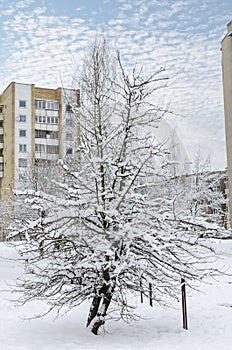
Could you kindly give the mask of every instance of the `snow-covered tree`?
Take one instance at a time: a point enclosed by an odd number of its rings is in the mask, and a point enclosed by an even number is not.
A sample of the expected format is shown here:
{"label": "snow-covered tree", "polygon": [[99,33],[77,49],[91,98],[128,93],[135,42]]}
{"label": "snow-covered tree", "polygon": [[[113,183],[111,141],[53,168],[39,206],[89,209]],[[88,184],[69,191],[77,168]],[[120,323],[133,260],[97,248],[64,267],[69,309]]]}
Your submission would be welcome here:
{"label": "snow-covered tree", "polygon": [[1,214],[0,223],[0,240],[5,240],[7,233],[7,229],[9,225],[10,221],[11,208],[9,203],[5,202],[4,203],[1,199],[0,202],[0,210]]}
{"label": "snow-covered tree", "polygon": [[[72,162],[61,162],[63,181],[52,181],[56,189],[53,193],[46,191],[27,190],[17,195],[26,198],[23,205],[34,211],[34,220],[23,220],[10,235],[21,254],[28,262],[30,269],[24,278],[18,279],[16,289],[23,294],[21,299],[23,303],[37,299],[46,301],[50,310],[56,309],[60,312],[66,312],[87,300],[90,304],[87,320],[87,325],[95,335],[108,317],[118,317],[128,321],[134,316],[134,309],[130,302],[131,296],[140,293],[147,297],[152,286],[154,302],[166,305],[171,298],[178,298],[181,278],[186,278],[189,284],[215,272],[203,264],[211,251],[207,246],[199,242],[198,236],[190,230],[174,215],[171,203],[176,199],[170,198],[162,188],[166,162],[165,157],[167,150],[153,136],[152,129],[167,111],[165,107],[156,104],[160,89],[167,86],[168,79],[164,67],[147,75],[141,67],[136,67],[128,74],[124,68],[119,53],[112,53],[104,38],[98,38],[86,59],[80,79],[81,107],[72,104],[73,115],[78,115],[80,134],[75,157]],[[15,238],[23,234],[25,239],[19,242]]]}
{"label": "snow-covered tree", "polygon": [[201,226],[203,230],[200,234],[203,235],[218,235],[222,236],[223,232],[228,235],[227,229],[228,225],[228,201],[226,193],[227,179],[227,175],[225,171],[211,171],[209,159],[203,160],[200,153],[197,153],[193,166],[189,173],[176,176],[170,176],[169,174],[173,172],[168,169],[173,166],[170,162],[166,168],[166,180],[162,187],[165,192],[165,196],[170,199],[174,217],[180,220],[187,222],[193,226]]}
{"label": "snow-covered tree", "polygon": [[196,155],[192,173],[188,175],[189,181],[188,179],[191,196],[190,194],[187,207],[191,216],[197,218],[202,217],[206,221],[213,224],[223,227],[227,228],[228,220],[228,208],[227,203],[228,201],[226,193],[227,179],[227,175],[226,171],[211,171],[210,160],[208,157],[205,161],[199,151]]}

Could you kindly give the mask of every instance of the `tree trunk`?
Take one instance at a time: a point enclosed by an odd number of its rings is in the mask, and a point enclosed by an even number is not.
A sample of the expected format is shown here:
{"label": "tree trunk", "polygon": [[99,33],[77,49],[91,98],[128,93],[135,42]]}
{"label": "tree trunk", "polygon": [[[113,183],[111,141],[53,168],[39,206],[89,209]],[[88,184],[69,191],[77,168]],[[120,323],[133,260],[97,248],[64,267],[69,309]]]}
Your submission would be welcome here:
{"label": "tree trunk", "polygon": [[96,335],[98,335],[98,331],[101,326],[105,324],[105,320],[100,320],[99,318],[99,320],[95,322],[91,330],[92,333]]}
{"label": "tree trunk", "polygon": [[85,326],[89,327],[92,322],[91,331],[91,332],[96,335],[98,334],[98,331],[101,326],[105,324],[105,317],[106,315],[112,299],[115,287],[115,280],[113,277],[110,281],[109,275],[109,271],[105,272],[105,278],[107,275],[107,280],[105,279],[106,282],[104,284],[98,293],[93,299],[90,309],[87,321],[87,325]]}
{"label": "tree trunk", "polygon": [[[101,326],[105,324],[105,317],[113,296],[115,288],[116,280],[114,276],[111,277],[111,273],[109,268],[107,267],[103,272],[104,283],[100,289],[101,290],[95,291],[95,295],[92,302],[89,313],[87,321],[87,326],[88,328],[91,324],[91,332],[96,335],[98,334],[98,331]],[[110,257],[106,256],[106,260],[108,263],[109,258]]]}
{"label": "tree trunk", "polygon": [[101,309],[97,314],[97,318],[93,324],[91,331],[93,334],[97,335],[100,327],[105,324],[105,318],[113,296],[113,290],[109,291],[110,287],[109,287],[107,292],[104,297],[101,308],[99,309]]}
{"label": "tree trunk", "polygon": [[92,321],[96,316],[98,311],[101,299],[101,297],[97,296],[96,295],[93,299],[92,303],[90,308],[88,317],[86,327],[88,327]]}

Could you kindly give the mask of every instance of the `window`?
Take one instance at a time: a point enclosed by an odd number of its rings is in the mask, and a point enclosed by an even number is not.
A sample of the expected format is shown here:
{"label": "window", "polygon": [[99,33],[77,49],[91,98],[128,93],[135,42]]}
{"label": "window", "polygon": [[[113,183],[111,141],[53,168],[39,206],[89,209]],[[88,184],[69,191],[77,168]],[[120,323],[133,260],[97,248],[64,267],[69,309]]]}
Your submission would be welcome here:
{"label": "window", "polygon": [[28,145],[24,144],[19,144],[19,152],[26,152],[26,148],[28,148],[26,146]]}
{"label": "window", "polygon": [[35,108],[38,109],[45,109],[46,105],[46,101],[44,100],[35,100]]}
{"label": "window", "polygon": [[45,145],[43,144],[35,144],[35,152],[37,152],[44,153],[45,151]]}
{"label": "window", "polygon": [[58,101],[46,101],[46,109],[53,110],[59,110],[59,105]]}
{"label": "window", "polygon": [[20,123],[21,122],[26,122],[26,115],[19,115],[18,119]]}
{"label": "window", "polygon": [[67,131],[66,136],[66,141],[72,141],[73,140],[72,133],[68,133]]}
{"label": "window", "polygon": [[71,112],[72,110],[72,106],[70,104],[66,104],[66,112]]}
{"label": "window", "polygon": [[51,133],[47,133],[46,136],[47,139],[58,139],[58,133],[53,132]]}
{"label": "window", "polygon": [[19,107],[24,107],[25,109],[26,105],[26,101],[24,100],[19,100]]}
{"label": "window", "polygon": [[55,100],[48,101],[46,100],[35,100],[35,108],[38,109],[56,110],[59,110],[59,102]]}
{"label": "window", "polygon": [[21,158],[19,158],[18,162],[18,166],[21,167],[25,168],[26,166],[27,168],[27,159]]}
{"label": "window", "polygon": [[71,148],[67,148],[66,153],[67,154],[73,154],[73,149]]}
{"label": "window", "polygon": [[19,181],[22,182],[26,182],[27,178],[25,174],[19,174]]}
{"label": "window", "polygon": [[47,132],[44,130],[37,130],[36,128],[35,133],[35,138],[46,138],[46,136]]}
{"label": "window", "polygon": [[58,124],[58,117],[50,116],[52,117],[47,117],[47,123],[50,124]]}
{"label": "window", "polygon": [[19,136],[22,137],[26,137],[26,130],[24,130],[20,129],[19,132]]}
{"label": "window", "polygon": [[46,116],[39,116],[39,123],[46,123]]}
{"label": "window", "polygon": [[53,116],[46,116],[48,117],[44,116],[46,115],[42,116],[35,115],[35,123],[43,123],[54,124],[58,124],[59,119],[57,118],[59,117]]}
{"label": "window", "polygon": [[58,154],[59,152],[59,146],[49,145],[47,145],[47,149],[46,150],[48,154]]}
{"label": "window", "polygon": [[73,124],[72,119],[68,118],[66,120],[66,125],[68,126],[72,126]]}
{"label": "window", "polygon": [[50,139],[58,139],[58,132],[52,132],[44,130],[40,130],[36,129],[35,132],[35,138]]}

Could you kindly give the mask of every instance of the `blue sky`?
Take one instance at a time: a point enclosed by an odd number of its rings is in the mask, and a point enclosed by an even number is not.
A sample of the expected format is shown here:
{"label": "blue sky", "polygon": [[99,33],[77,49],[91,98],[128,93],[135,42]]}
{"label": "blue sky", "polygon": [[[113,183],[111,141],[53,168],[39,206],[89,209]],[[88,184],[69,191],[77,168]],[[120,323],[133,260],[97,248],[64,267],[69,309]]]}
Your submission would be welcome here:
{"label": "blue sky", "polygon": [[73,76],[80,66],[87,48],[97,33],[105,33],[111,44],[119,49],[127,65],[141,64],[148,70],[152,65],[158,68],[165,65],[170,75],[174,77],[171,87],[162,98],[165,103],[170,103],[172,111],[182,116],[168,117],[168,122],[176,129],[192,159],[199,148],[204,156],[210,155],[213,168],[222,168],[226,165],[221,64],[220,42],[226,33],[226,24],[232,20],[232,8],[231,0],[113,0],[20,0],[0,0],[0,30],[1,40],[0,63],[0,92],[12,81],[28,83],[55,88],[61,85],[61,77],[64,84],[70,88]]}

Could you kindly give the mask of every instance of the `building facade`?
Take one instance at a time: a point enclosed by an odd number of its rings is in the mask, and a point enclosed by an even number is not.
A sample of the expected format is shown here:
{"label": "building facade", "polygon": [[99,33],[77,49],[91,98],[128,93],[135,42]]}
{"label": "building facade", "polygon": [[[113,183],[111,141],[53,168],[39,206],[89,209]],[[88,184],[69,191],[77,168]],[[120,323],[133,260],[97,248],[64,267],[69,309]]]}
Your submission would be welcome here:
{"label": "building facade", "polygon": [[227,33],[223,39],[221,44],[222,56],[222,73],[223,81],[224,103],[225,124],[226,136],[227,157],[228,171],[229,196],[230,212],[230,222],[232,228],[232,20],[227,26]]}
{"label": "building facade", "polygon": [[79,107],[79,91],[59,88],[55,89],[42,88],[37,87],[33,84],[24,84],[12,82],[3,92],[0,96],[0,197],[3,201],[12,196],[12,189],[20,189],[23,185],[26,176],[30,168],[37,164],[57,162],[58,159],[62,159],[74,152],[74,135],[76,114],[72,113],[72,106]]}

